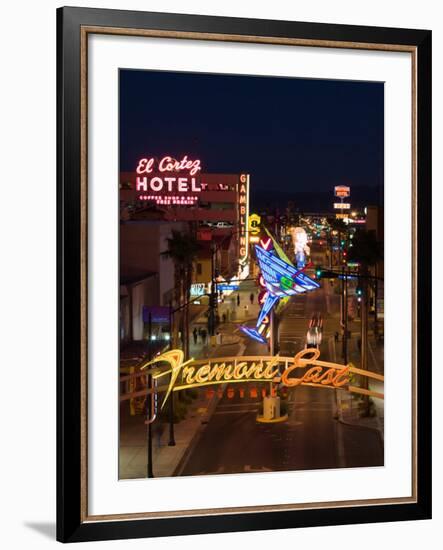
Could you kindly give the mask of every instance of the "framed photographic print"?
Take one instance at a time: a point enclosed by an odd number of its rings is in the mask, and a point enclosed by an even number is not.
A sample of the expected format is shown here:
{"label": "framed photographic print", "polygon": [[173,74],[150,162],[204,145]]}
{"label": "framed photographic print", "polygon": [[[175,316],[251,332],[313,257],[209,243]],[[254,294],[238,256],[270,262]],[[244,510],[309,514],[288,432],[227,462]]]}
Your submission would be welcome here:
{"label": "framed photographic print", "polygon": [[65,542],[420,519],[431,517],[431,31],[77,8],[58,9],[58,539]]}

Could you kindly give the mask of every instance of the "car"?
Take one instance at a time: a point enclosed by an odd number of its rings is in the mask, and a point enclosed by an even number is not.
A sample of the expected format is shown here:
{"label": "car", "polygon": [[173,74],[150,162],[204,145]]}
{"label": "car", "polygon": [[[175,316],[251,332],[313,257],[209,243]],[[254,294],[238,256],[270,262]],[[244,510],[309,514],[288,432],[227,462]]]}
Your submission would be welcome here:
{"label": "car", "polygon": [[216,229],[217,228],[228,228],[233,227],[233,224],[229,222],[224,221],[220,221],[215,224]]}

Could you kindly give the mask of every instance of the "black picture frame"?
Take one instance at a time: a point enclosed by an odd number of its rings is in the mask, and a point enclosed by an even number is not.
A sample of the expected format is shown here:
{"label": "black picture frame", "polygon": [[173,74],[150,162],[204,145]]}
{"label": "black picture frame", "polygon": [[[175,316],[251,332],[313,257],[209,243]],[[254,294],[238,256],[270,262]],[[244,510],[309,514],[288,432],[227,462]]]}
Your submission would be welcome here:
{"label": "black picture frame", "polygon": [[[57,178],[58,182],[57,269],[58,278],[57,301],[57,540],[67,542],[224,532],[427,519],[431,517],[431,216],[431,31],[237,18],[65,7],[57,9]],[[82,498],[82,459],[85,455],[81,428],[86,382],[81,367],[84,330],[81,312],[82,302],[82,286],[85,282],[82,255],[82,206],[85,200],[81,188],[82,133],[81,56],[81,30],[85,27],[132,29],[261,37],[307,41],[324,41],[327,47],[339,43],[402,46],[413,48],[416,53],[416,217],[416,252],[417,256],[415,337],[417,358],[416,385],[416,474],[417,494],[414,502],[239,513],[228,513],[144,519],[87,520],[82,511]]]}

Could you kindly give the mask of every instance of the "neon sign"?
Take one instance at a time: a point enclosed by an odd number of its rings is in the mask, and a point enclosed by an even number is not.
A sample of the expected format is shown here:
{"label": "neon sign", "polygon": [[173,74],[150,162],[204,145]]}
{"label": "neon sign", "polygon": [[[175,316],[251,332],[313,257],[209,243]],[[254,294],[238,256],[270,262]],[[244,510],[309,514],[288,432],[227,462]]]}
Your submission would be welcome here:
{"label": "neon sign", "polygon": [[152,379],[157,380],[169,374],[169,382],[167,386],[158,387],[158,391],[165,391],[165,396],[161,406],[163,407],[171,392],[179,391],[191,388],[218,384],[256,382],[267,382],[280,383],[287,387],[296,387],[302,385],[335,389],[342,389],[350,392],[373,396],[383,399],[385,395],[381,393],[351,385],[351,375],[356,374],[384,382],[384,376],[373,372],[356,368],[350,363],[346,365],[319,360],[320,352],[317,348],[310,348],[299,351],[294,357],[272,356],[264,356],[226,357],[184,361],[184,353],[180,350],[171,350],[145,363],[141,368],[144,369],[160,363],[165,363],[170,367],[166,370],[154,369]]}
{"label": "neon sign", "polygon": [[[249,337],[263,344],[267,342],[263,334],[264,330],[263,321],[281,298],[286,298],[301,293],[314,290],[320,287],[318,283],[303,273],[295,268],[293,264],[289,261],[284,253],[271,236],[270,236],[266,244],[268,249],[255,245],[255,251],[261,274],[259,280],[260,285],[266,289],[267,293],[262,296],[261,309],[256,324],[255,328],[243,325],[239,329]],[[270,243],[274,244],[275,250],[269,251]]]}
{"label": "neon sign", "polygon": [[306,263],[306,258],[310,253],[310,249],[308,245],[308,237],[305,230],[301,227],[290,227],[290,233],[292,238],[294,249],[294,253],[295,261],[296,265],[299,269],[304,267]]}
{"label": "neon sign", "polygon": [[[175,172],[188,171],[191,176],[197,174],[201,169],[201,160],[188,160],[186,154],[180,162],[169,156],[164,157],[157,163],[157,171],[162,172]],[[155,163],[155,158],[143,158],[139,160],[136,170],[137,174],[151,173],[154,171]]]}
{"label": "neon sign", "polygon": [[153,201],[157,204],[164,205],[194,205],[198,202],[198,198],[193,196],[180,196],[158,195],[143,195],[139,195],[139,200],[144,201],[146,200]]}
{"label": "neon sign", "polygon": [[248,249],[247,234],[249,211],[249,174],[241,174],[239,183],[238,184],[238,197],[239,219],[239,259],[241,264],[245,264],[248,258]]}
{"label": "neon sign", "polygon": [[339,186],[335,186],[334,189],[334,194],[336,197],[345,198],[350,196],[350,187],[348,186],[341,185]]}
{"label": "neon sign", "polygon": [[160,177],[156,176],[151,178],[138,176],[136,178],[136,190],[139,191],[164,192],[175,192],[179,193],[196,192],[201,192],[202,188],[195,177],[190,178],[186,177]]}
{"label": "neon sign", "polygon": [[201,160],[192,160],[185,156],[179,161],[169,156],[166,156],[157,161],[155,158],[143,158],[139,159],[136,171],[136,180],[135,185],[136,191],[143,193],[139,196],[139,200],[148,200],[164,205],[193,205],[197,203],[197,196],[193,195],[202,191],[203,187],[198,176],[201,169]]}
{"label": "neon sign", "polygon": [[254,213],[249,216],[249,223],[248,225],[250,234],[253,235],[258,235],[260,232],[260,227],[261,217]]}
{"label": "neon sign", "polygon": [[260,239],[260,246],[266,250],[269,250],[272,244],[272,240],[269,236],[267,240],[263,239]]}

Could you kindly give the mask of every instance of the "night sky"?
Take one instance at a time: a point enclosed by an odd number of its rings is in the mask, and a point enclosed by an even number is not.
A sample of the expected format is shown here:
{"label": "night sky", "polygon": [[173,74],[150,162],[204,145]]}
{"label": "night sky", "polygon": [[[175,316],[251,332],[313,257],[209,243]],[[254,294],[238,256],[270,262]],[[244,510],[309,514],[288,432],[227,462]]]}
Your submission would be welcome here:
{"label": "night sky", "polygon": [[326,192],[332,199],[333,185],[351,185],[351,198],[359,193],[373,203],[380,197],[383,184],[384,83],[318,80],[287,78],[120,70],[120,171],[134,171],[139,157],[184,156],[201,159],[203,172],[239,173],[246,172],[251,174],[252,201],[261,202],[270,196],[284,203],[293,194]]}

